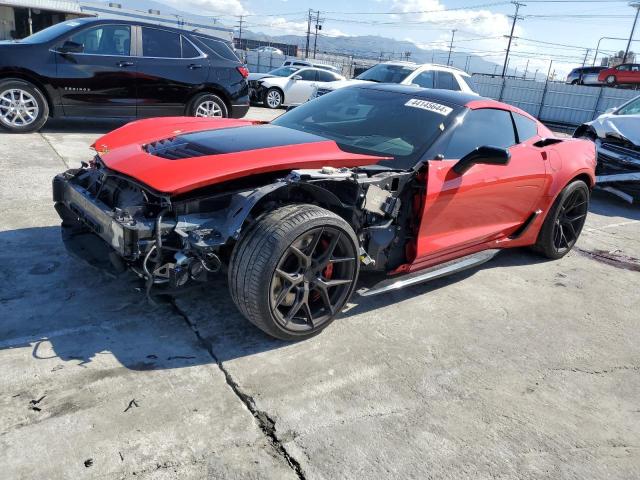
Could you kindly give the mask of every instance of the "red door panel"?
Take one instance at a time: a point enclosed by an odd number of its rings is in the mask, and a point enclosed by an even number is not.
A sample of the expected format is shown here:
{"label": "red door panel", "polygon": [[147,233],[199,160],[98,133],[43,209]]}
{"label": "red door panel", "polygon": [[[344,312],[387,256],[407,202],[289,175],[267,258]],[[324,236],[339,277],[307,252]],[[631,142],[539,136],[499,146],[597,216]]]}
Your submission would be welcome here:
{"label": "red door panel", "polygon": [[417,244],[416,263],[508,235],[518,228],[531,214],[535,205],[542,194],[547,172],[542,152],[528,143],[510,147],[511,159],[510,164],[501,166],[477,164],[460,176],[451,170],[457,160],[430,161],[428,165],[426,196]]}

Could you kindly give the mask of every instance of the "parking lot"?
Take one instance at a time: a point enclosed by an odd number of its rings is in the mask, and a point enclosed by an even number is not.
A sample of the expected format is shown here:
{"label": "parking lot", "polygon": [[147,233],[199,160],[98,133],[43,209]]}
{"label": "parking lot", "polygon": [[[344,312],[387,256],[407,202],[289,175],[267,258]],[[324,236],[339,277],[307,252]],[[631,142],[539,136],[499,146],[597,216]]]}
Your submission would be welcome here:
{"label": "parking lot", "polygon": [[[354,296],[340,318],[321,335],[301,343],[284,343],[270,338],[248,324],[234,308],[224,280],[154,305],[147,303],[134,277],[116,280],[69,257],[60,241],[59,220],[51,202],[51,178],[91,157],[90,143],[118,123],[68,121],[50,123],[39,133],[20,135],[0,134],[0,365],[0,462],[3,478],[242,478],[305,479],[373,478],[640,479],[640,288],[640,209],[596,191],[585,228],[575,249],[560,261],[546,261],[526,250],[505,251],[480,268],[382,296],[365,298]],[[270,119],[273,113],[253,107],[247,118]]]}

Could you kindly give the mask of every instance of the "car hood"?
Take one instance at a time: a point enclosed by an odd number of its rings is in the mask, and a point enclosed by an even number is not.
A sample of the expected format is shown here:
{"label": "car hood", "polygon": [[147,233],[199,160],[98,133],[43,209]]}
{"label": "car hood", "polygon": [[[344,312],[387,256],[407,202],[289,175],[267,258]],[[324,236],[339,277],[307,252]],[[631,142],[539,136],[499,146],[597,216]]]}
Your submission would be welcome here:
{"label": "car hood", "polygon": [[374,83],[369,81],[364,80],[352,79],[346,80],[341,80],[330,82],[320,83],[319,88],[334,90],[345,87],[349,86]]}
{"label": "car hood", "polygon": [[247,76],[247,80],[251,81],[252,80],[257,80],[265,78],[270,78],[275,76],[268,73],[250,73],[248,77]]}
{"label": "car hood", "polygon": [[600,139],[612,138],[629,142],[640,147],[640,115],[616,115],[612,113],[605,113],[593,121],[587,124],[591,126]]}
{"label": "car hood", "polygon": [[370,165],[389,158],[345,152],[332,140],[308,133],[262,122],[246,120],[192,118],[187,117],[169,117],[132,122],[98,139],[92,146],[98,153],[106,167],[136,180],[159,192],[178,194],[222,182],[256,174],[304,168],[341,167],[352,167]]}

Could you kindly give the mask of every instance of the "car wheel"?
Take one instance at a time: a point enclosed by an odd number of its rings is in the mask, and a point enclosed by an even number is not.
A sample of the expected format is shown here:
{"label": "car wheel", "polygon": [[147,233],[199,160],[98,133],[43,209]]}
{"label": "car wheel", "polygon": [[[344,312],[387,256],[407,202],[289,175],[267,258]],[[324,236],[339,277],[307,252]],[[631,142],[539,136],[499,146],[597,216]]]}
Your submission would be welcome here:
{"label": "car wheel", "polygon": [[565,187],[554,203],[545,220],[534,248],[546,257],[553,259],[560,259],[569,252],[575,244],[585,223],[589,205],[590,191],[587,185],[582,180],[576,180]]}
{"label": "car wheel", "polygon": [[264,102],[265,106],[272,109],[276,109],[281,106],[283,101],[283,97],[282,93],[279,89],[275,88],[270,88],[266,93]]}
{"label": "car wheel", "polygon": [[616,82],[616,78],[614,75],[610,75],[606,77],[605,81],[607,85],[614,85]]}
{"label": "car wheel", "polygon": [[263,215],[241,236],[232,253],[229,270],[229,284],[231,295],[237,307],[250,322],[270,335],[283,340],[296,340],[311,337],[326,328],[341,310],[353,292],[359,273],[358,242],[354,231],[346,221],[332,212],[313,205],[300,204],[283,207]]}
{"label": "car wheel", "polygon": [[210,93],[203,93],[194,98],[189,109],[189,116],[210,118],[214,117],[223,118],[228,118],[228,110],[224,101],[217,95]]}
{"label": "car wheel", "polygon": [[571,83],[571,85],[578,85],[580,84],[579,80],[575,79],[577,80],[573,80]]}
{"label": "car wheel", "polygon": [[26,81],[20,80],[8,80],[0,82],[0,126],[13,133],[25,133],[39,130],[47,121],[49,114],[49,106],[42,92],[32,84]]}

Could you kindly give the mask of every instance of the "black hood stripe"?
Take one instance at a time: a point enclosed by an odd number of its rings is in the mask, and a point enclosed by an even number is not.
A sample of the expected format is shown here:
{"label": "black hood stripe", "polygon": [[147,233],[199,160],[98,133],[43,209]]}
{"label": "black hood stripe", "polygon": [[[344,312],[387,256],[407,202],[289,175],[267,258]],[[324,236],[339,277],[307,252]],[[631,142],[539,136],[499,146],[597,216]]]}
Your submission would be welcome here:
{"label": "black hood stripe", "polygon": [[321,142],[328,139],[316,135],[275,125],[251,125],[247,126],[204,131],[180,135],[167,139],[157,141],[149,144],[144,147],[148,154],[173,160],[203,156],[233,153],[268,148],[291,145]]}

